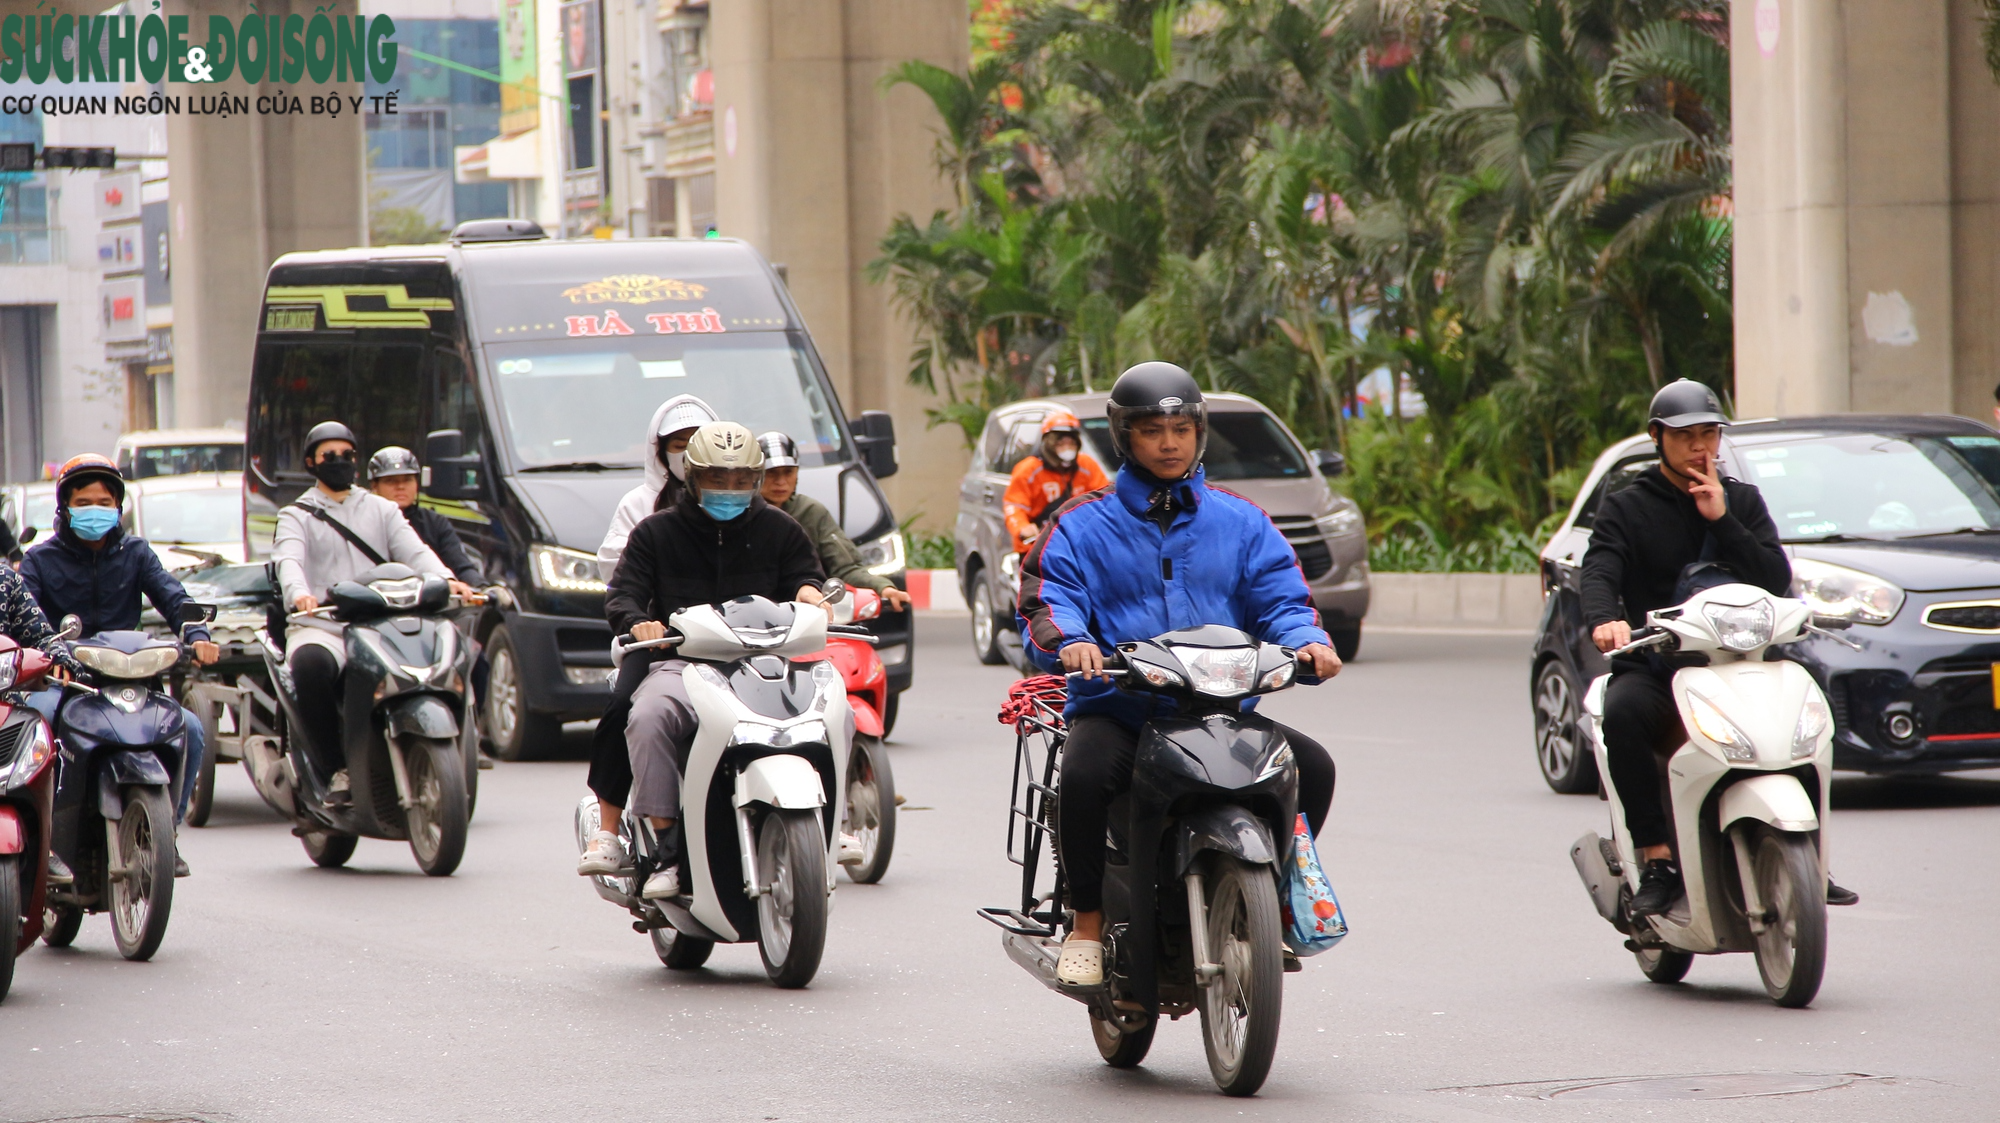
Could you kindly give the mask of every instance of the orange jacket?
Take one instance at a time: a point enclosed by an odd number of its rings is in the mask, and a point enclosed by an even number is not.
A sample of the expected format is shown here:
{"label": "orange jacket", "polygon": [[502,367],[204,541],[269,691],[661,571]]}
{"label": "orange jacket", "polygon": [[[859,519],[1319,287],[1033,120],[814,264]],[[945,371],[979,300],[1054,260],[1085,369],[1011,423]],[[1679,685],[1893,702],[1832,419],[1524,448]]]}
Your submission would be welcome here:
{"label": "orange jacket", "polygon": [[1038,455],[1027,456],[1014,466],[1004,497],[1003,507],[1009,532],[1017,552],[1025,552],[1038,528],[1035,520],[1059,500],[1065,500],[1108,486],[1111,481],[1090,455],[1079,453],[1076,468],[1068,474],[1049,471]]}

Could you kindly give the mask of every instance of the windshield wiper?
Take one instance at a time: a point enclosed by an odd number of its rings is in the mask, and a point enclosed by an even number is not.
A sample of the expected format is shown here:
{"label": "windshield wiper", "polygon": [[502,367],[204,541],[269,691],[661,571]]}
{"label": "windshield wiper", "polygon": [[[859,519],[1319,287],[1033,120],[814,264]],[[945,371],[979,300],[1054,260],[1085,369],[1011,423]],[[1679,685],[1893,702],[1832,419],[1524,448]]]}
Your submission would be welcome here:
{"label": "windshield wiper", "polygon": [[628,463],[608,464],[597,461],[578,461],[532,466],[521,469],[522,473],[573,472],[598,472],[635,469],[640,465]]}
{"label": "windshield wiper", "polygon": [[2000,528],[1965,526],[1946,531],[1935,531],[1899,536],[1899,540],[1960,535],[2000,535]]}

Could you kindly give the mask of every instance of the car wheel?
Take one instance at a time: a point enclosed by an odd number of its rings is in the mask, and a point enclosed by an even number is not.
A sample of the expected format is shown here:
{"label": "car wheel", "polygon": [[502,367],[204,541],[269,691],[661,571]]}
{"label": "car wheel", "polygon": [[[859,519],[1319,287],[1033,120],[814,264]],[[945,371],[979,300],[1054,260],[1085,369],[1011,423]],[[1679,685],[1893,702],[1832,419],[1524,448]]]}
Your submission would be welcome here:
{"label": "car wheel", "polygon": [[1555,792],[1566,794],[1583,794],[1597,791],[1598,779],[1595,758],[1583,736],[1579,721],[1581,709],[1579,693],[1558,661],[1551,659],[1544,663],[1536,675],[1533,699],[1537,762],[1544,780]]}
{"label": "car wheel", "polygon": [[507,761],[542,759],[555,753],[561,742],[561,721],[554,716],[536,713],[528,709],[522,679],[522,668],[506,626],[494,628],[487,641],[489,667],[484,728],[498,758]]}
{"label": "car wheel", "polygon": [[1333,629],[1329,631],[1336,654],[1343,663],[1354,660],[1358,654],[1362,636],[1362,622],[1356,621],[1351,626]]}
{"label": "car wheel", "polygon": [[996,597],[989,570],[975,570],[971,581],[970,636],[974,654],[983,665],[1000,665],[1006,660],[1000,645],[1000,631],[997,621]]}

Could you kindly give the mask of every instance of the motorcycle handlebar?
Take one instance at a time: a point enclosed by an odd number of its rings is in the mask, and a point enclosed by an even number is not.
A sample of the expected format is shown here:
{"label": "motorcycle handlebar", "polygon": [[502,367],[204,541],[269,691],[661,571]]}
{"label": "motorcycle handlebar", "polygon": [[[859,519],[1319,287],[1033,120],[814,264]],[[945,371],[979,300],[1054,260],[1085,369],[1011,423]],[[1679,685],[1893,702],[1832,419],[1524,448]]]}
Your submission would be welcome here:
{"label": "motorcycle handlebar", "polygon": [[1634,631],[1630,643],[1605,653],[1607,658],[1631,653],[1650,647],[1662,647],[1669,651],[1677,649],[1678,639],[1673,632],[1651,626],[1646,626]]}
{"label": "motorcycle handlebar", "polygon": [[643,641],[637,640],[630,631],[616,637],[614,641],[625,651],[642,650],[678,645],[684,637],[671,632],[658,639]]}

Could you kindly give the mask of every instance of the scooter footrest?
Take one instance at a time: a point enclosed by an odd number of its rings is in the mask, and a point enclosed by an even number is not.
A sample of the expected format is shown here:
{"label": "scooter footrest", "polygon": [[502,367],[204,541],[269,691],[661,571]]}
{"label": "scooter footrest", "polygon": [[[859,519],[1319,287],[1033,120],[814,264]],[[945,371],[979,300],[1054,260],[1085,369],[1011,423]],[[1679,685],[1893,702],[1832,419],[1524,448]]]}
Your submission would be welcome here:
{"label": "scooter footrest", "polygon": [[979,916],[1010,932],[1028,936],[1053,937],[1056,929],[1022,913],[1018,909],[998,908],[982,908],[975,911]]}

